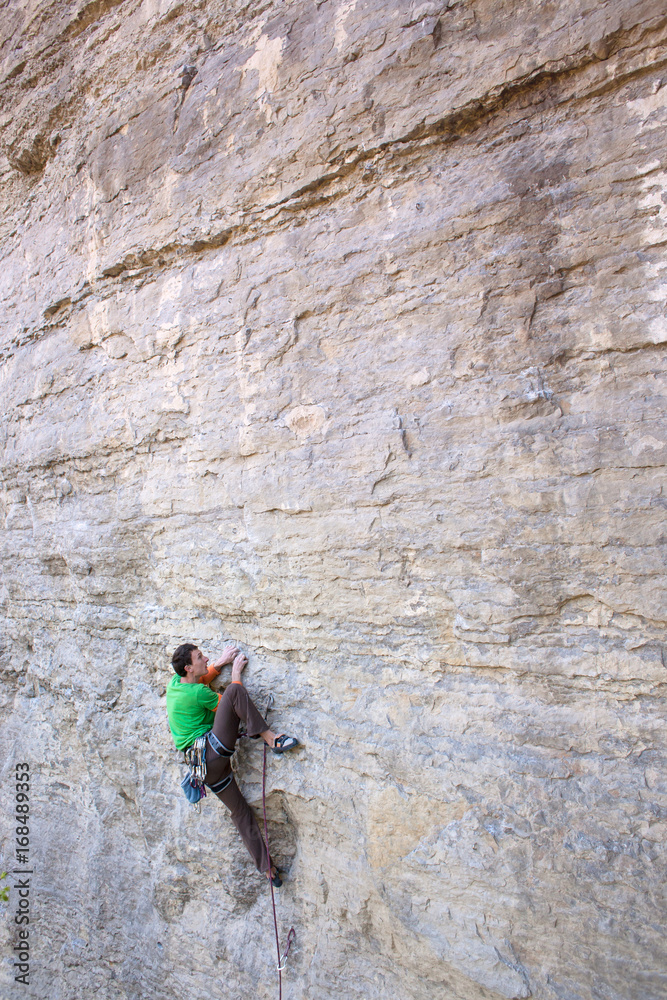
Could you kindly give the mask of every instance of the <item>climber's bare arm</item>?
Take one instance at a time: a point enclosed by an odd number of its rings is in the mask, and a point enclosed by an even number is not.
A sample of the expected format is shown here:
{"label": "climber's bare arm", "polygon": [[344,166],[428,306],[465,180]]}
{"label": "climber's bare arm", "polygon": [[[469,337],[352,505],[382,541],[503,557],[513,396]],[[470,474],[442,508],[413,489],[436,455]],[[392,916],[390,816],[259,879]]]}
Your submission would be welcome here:
{"label": "climber's bare arm", "polygon": [[234,646],[229,646],[225,648],[221,657],[210,665],[206,673],[199,679],[199,683],[210,685],[219,675],[223,667],[233,662],[239,653],[238,648]]}

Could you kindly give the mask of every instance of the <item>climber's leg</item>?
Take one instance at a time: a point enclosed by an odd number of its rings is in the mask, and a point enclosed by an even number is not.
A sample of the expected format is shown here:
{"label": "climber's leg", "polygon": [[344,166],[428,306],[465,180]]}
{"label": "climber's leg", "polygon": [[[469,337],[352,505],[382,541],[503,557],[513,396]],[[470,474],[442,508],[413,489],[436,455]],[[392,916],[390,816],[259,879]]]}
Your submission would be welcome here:
{"label": "climber's leg", "polygon": [[238,734],[239,725],[241,721],[245,722],[248,736],[258,736],[266,732],[270,732],[267,724],[252,701],[245,687],[239,683],[232,683],[226,689],[218,705],[213,723],[212,730],[217,739],[230,751],[234,750]]}
{"label": "climber's leg", "polygon": [[232,820],[240,835],[258,870],[265,873],[268,869],[268,856],[265,843],[253,812],[241,793],[233,777],[228,786],[223,790],[217,793],[218,797],[230,811]]}

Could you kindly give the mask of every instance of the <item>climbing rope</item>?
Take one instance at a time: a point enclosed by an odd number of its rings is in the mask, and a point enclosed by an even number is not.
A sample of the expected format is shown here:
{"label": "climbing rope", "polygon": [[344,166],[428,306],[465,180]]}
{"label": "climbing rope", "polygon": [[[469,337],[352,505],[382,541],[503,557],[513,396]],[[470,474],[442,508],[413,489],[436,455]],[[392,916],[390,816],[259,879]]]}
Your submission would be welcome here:
{"label": "climbing rope", "polygon": [[[271,876],[271,869],[272,865],[269,846],[266,804],[267,744],[264,742],[262,794],[264,831],[268,862],[269,883],[271,895],[277,955],[277,968],[279,980],[279,1000],[282,1000],[282,975],[291,946],[296,937],[295,928],[291,927],[287,937],[286,948],[281,955],[274,888]],[[270,696],[265,713],[265,717],[273,702],[273,695]]]}

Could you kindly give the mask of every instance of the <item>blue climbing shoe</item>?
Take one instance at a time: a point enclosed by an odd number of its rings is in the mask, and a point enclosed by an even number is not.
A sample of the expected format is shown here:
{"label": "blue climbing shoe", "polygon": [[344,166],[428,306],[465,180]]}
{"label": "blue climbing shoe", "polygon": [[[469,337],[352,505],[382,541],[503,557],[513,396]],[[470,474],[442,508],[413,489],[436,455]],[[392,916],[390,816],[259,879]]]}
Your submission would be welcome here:
{"label": "blue climbing shoe", "polygon": [[294,737],[283,734],[277,737],[276,738],[272,752],[277,755],[281,755],[287,751],[294,749],[300,745],[299,741]]}

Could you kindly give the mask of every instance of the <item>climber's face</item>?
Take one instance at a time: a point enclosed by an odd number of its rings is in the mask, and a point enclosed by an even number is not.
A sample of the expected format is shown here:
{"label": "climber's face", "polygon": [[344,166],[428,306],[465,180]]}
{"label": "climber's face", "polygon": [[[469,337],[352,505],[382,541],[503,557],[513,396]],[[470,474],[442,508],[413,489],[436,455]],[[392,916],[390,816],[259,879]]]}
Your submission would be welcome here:
{"label": "climber's face", "polygon": [[186,673],[191,680],[197,680],[206,674],[207,670],[208,660],[198,648],[191,652],[191,660],[190,664],[185,666]]}

